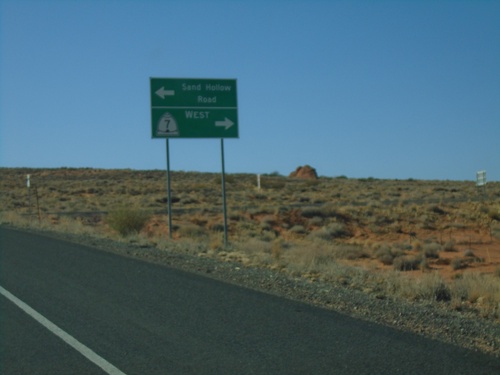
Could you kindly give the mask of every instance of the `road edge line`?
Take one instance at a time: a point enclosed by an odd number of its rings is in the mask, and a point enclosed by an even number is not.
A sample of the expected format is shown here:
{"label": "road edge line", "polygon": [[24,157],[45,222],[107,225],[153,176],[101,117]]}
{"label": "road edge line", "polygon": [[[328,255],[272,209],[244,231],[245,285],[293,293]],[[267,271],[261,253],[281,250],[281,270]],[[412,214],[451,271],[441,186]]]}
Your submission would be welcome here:
{"label": "road edge line", "polygon": [[100,356],[56,325],[18,298],[1,286],[0,287],[0,293],[16,305],[22,310],[34,319],[77,351],[89,360],[104,370],[108,375],[127,375]]}

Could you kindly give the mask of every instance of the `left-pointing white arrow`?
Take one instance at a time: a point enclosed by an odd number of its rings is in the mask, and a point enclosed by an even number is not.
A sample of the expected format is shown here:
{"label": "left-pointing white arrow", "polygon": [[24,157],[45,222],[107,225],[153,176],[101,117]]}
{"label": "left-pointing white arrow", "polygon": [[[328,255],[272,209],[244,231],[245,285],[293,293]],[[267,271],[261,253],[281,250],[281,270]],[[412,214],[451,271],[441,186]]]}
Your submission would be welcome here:
{"label": "left-pointing white arrow", "polygon": [[163,99],[166,97],[164,96],[171,96],[175,95],[175,91],[173,90],[165,90],[164,86],[163,86],[155,92],[156,94],[157,95]]}
{"label": "left-pointing white arrow", "polygon": [[226,130],[230,128],[234,124],[231,120],[226,117],[225,118],[223,121],[216,121],[215,124],[216,126],[220,127],[224,126]]}

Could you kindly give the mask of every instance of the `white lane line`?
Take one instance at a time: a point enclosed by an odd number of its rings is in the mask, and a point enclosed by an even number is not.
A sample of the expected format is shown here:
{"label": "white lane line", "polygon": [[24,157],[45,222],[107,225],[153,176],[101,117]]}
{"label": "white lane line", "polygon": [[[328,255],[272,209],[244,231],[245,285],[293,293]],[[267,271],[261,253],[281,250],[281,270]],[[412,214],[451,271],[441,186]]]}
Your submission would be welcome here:
{"label": "white lane line", "polygon": [[4,295],[8,299],[50,331],[76,350],[92,362],[103,369],[108,375],[127,375],[98,355],[89,348],[64,331],[53,323],[40,314],[25,303],[0,286],[0,294]]}

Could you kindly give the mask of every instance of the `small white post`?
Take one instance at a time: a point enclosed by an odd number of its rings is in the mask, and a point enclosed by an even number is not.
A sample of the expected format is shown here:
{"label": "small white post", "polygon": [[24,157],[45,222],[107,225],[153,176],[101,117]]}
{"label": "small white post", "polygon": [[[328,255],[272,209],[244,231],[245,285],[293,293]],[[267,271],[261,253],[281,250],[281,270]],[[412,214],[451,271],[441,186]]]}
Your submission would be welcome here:
{"label": "small white post", "polygon": [[27,174],[26,177],[26,182],[28,198],[28,211],[30,215],[31,213],[31,205],[30,188],[30,174]]}
{"label": "small white post", "polygon": [[261,178],[260,180],[261,175],[259,174],[257,174],[257,187],[259,191],[261,188]]}

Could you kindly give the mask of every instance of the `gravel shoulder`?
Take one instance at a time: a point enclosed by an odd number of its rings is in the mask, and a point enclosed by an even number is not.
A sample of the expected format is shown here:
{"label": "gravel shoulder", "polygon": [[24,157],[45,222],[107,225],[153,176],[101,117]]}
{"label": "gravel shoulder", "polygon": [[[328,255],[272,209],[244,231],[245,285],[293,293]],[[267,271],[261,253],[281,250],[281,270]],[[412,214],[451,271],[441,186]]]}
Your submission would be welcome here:
{"label": "gravel shoulder", "polygon": [[385,325],[477,351],[482,351],[500,359],[500,324],[479,317],[472,313],[452,311],[441,306],[439,302],[423,304],[388,298],[381,299],[377,296],[340,286],[317,281],[313,282],[291,276],[272,270],[253,267],[246,267],[238,263],[222,262],[211,258],[173,252],[100,238],[81,235],[30,230],[39,234],[85,245],[101,250],[194,273],[256,290],[343,313],[361,319]]}

